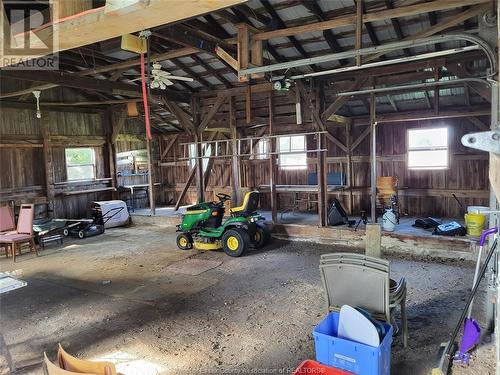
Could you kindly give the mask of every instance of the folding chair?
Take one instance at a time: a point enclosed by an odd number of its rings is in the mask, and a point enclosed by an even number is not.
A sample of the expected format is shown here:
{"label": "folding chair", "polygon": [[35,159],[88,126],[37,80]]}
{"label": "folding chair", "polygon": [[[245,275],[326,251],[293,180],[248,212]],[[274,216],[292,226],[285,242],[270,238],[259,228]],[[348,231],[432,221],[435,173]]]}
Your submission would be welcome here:
{"label": "folding chair", "polygon": [[[47,357],[45,351],[44,354],[44,358],[43,367],[44,375],[81,375],[81,373],[73,372],[62,369],[51,362]],[[89,375],[98,375],[96,374],[86,374]]]}
{"label": "folding chair", "polygon": [[102,361],[101,362],[95,361],[89,361],[83,360],[76,358],[65,352],[61,345],[59,343],[58,355],[58,359],[60,368],[77,373],[84,374],[107,375],[118,375],[114,364],[110,362]]}
{"label": "folding chair", "polygon": [[377,319],[392,323],[395,327],[395,332],[400,331],[394,318],[395,308],[399,305],[401,309],[402,330],[404,347],[407,347],[408,335],[407,331],[406,300],[406,282],[403,277],[399,282],[389,279],[389,262],[381,259],[358,254],[344,253],[322,255],[320,262],[320,270],[323,284],[330,311],[339,311],[341,306],[345,304],[366,309]]}

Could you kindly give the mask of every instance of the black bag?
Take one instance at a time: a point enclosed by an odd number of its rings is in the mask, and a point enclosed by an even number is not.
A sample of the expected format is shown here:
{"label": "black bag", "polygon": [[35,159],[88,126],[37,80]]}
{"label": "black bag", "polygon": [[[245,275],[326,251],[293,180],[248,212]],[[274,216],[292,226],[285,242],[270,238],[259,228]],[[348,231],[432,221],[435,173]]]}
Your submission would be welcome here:
{"label": "black bag", "polygon": [[432,234],[434,235],[455,236],[465,236],[466,234],[466,229],[461,225],[457,222],[453,221],[454,222],[450,222],[442,224],[436,227]]}
{"label": "black bag", "polygon": [[337,198],[333,199],[332,205],[328,213],[328,223],[330,226],[349,225],[349,220],[347,215],[344,209],[338,200]]}

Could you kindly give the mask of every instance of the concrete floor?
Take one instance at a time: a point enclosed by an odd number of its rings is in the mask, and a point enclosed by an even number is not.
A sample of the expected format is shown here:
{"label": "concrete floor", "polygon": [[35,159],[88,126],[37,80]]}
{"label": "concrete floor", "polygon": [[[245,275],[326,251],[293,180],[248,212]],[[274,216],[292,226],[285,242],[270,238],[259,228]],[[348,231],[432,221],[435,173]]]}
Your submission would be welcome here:
{"label": "concrete floor", "polygon": [[[303,359],[314,358],[314,345],[310,332],[326,313],[318,266],[320,254],[344,250],[338,246],[276,241],[263,250],[253,251],[241,258],[231,258],[220,252],[181,251],[175,247],[175,234],[172,229],[154,226],[137,226],[107,230],[104,235],[86,239],[67,241],[63,247],[51,245],[37,258],[30,254],[22,255],[14,265],[10,259],[0,259],[0,271],[21,270],[28,286],[1,296],[0,303],[2,355],[0,359],[0,374],[7,374],[6,363],[12,362],[18,369],[14,374],[42,374],[40,362],[44,351],[54,360],[58,341],[72,354],[89,359],[105,358],[118,364],[118,370],[127,375],[192,373],[196,370],[224,369],[226,373],[236,373],[242,369],[260,369],[272,373],[271,369],[294,369]],[[392,353],[392,374],[427,374],[432,366],[440,343],[447,340],[463,305],[472,279],[473,270],[469,262],[427,263],[410,259],[393,258],[391,262],[391,275],[394,279],[405,275],[408,284],[409,348],[403,350],[400,337],[395,337]],[[177,274],[165,270],[168,266],[187,258],[216,260],[219,266],[196,276]],[[486,345],[470,368],[460,374],[494,374],[494,357]],[[481,323],[484,295],[478,297],[474,315]]]}

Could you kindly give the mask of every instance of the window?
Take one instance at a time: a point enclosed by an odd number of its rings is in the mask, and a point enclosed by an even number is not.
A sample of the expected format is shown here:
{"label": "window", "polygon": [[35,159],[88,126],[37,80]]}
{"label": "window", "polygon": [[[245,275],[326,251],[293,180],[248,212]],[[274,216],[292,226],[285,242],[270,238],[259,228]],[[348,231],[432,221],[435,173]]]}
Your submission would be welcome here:
{"label": "window", "polygon": [[254,148],[254,152],[252,156],[250,157],[253,159],[261,159],[259,160],[267,159],[269,156],[269,139],[267,138],[260,138],[260,139]]}
{"label": "window", "polygon": [[412,129],[408,130],[408,167],[411,169],[443,169],[448,167],[448,128],[433,128],[429,129]]}
{"label": "window", "polygon": [[278,137],[278,145],[279,161],[279,165],[281,169],[307,169],[307,163],[306,140],[304,135],[298,135],[296,136],[282,136]]}
{"label": "window", "polygon": [[[196,158],[197,154],[197,144],[195,143],[191,143],[193,144],[189,144],[189,164],[192,169],[195,165],[197,160]],[[203,168],[204,173],[205,172],[208,166],[209,158],[207,157],[211,155],[211,149],[212,145],[210,144],[203,143],[202,146],[203,151],[204,149],[204,156],[202,164]]]}
{"label": "window", "polygon": [[95,179],[95,154],[93,148],[65,148],[65,154],[67,177],[67,181],[80,180],[84,180]]}

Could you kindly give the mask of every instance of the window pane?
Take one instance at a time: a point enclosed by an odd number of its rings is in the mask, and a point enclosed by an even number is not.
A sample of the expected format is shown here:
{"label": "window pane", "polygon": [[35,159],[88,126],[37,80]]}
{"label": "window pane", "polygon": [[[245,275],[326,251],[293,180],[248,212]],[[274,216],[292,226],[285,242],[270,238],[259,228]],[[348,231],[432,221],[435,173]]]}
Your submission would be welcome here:
{"label": "window pane", "polygon": [[408,156],[408,167],[415,169],[435,169],[444,168],[448,167],[448,150],[423,150],[421,151],[409,151]]}
{"label": "window pane", "polygon": [[442,147],[447,147],[448,143],[448,128],[434,128],[432,129],[413,129],[408,131],[408,135],[409,149],[421,148]]}
{"label": "window pane", "polygon": [[307,157],[306,153],[302,153],[298,154],[288,154],[280,155],[279,158],[279,164],[282,169],[306,169],[307,167]]}
{"label": "window pane", "polygon": [[94,179],[95,175],[94,174],[94,166],[92,165],[87,165],[85,166],[68,166],[67,169],[67,179],[70,180],[79,180]]}
{"label": "window pane", "polygon": [[278,152],[286,152],[290,151],[290,137],[286,136],[285,136],[277,138],[279,139],[279,147]]}
{"label": "window pane", "polygon": [[292,136],[291,139],[291,150],[294,151],[304,151],[305,149],[305,136]]}
{"label": "window pane", "polygon": [[258,143],[257,152],[257,156],[256,154],[257,159],[266,159],[268,156],[268,152],[269,140],[267,139],[260,139],[260,140]]}
{"label": "window pane", "polygon": [[65,148],[66,163],[69,165],[73,165],[92,164],[94,163],[94,150],[91,148]]}

